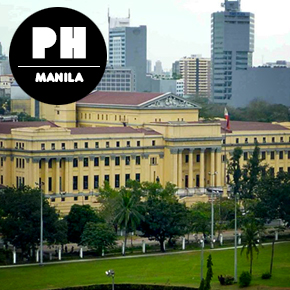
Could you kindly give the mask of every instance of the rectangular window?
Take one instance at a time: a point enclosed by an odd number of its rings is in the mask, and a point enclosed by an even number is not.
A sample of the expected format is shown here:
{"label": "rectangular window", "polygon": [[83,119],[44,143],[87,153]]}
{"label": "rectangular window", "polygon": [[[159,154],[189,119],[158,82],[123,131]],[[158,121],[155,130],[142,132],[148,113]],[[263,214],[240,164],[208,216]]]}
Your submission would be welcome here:
{"label": "rectangular window", "polygon": [[269,170],[271,176],[274,177],[274,168],[272,166]]}
{"label": "rectangular window", "polygon": [[52,191],[52,179],[50,176],[48,179],[48,191]]}
{"label": "rectangular window", "polygon": [[105,181],[108,182],[110,181],[110,175],[105,175],[104,178]]}
{"label": "rectangular window", "polygon": [[106,142],[106,148],[109,148],[110,146],[109,142]]}
{"label": "rectangular window", "polygon": [[275,143],[275,137],[272,137],[272,143]]}
{"label": "rectangular window", "polygon": [[55,150],[55,143],[52,143],[51,146],[51,150]]}
{"label": "rectangular window", "polygon": [[239,138],[236,138],[236,144],[240,143],[239,142]]}
{"label": "rectangular window", "polygon": [[78,188],[78,176],[73,176],[73,190],[77,190]]}
{"label": "rectangular window", "polygon": [[200,154],[197,154],[196,157],[196,162],[200,162]]}
{"label": "rectangular window", "polygon": [[248,138],[245,138],[245,144],[248,144]]}
{"label": "rectangular window", "polygon": [[270,158],[272,159],[270,160],[274,160],[275,158],[275,152],[274,151],[271,151],[270,155],[271,154]]}
{"label": "rectangular window", "polygon": [[130,174],[125,174],[125,183],[126,187],[127,185],[128,180],[130,180]]}
{"label": "rectangular window", "polygon": [[79,159],[75,158],[73,160],[73,167],[78,167],[78,160]]}
{"label": "rectangular window", "polygon": [[88,159],[89,158],[84,158],[83,162],[83,166],[86,167],[88,167],[88,162],[89,164]]}
{"label": "rectangular window", "polygon": [[97,189],[99,186],[99,175],[94,175],[94,189]]}
{"label": "rectangular window", "polygon": [[105,157],[105,166],[109,166],[110,164],[110,157]]}
{"label": "rectangular window", "polygon": [[288,151],[288,159],[290,159],[290,151]]}
{"label": "rectangular window", "polygon": [[150,157],[150,164],[153,165],[157,165],[157,158],[156,157],[152,157],[151,159]]}
{"label": "rectangular window", "polygon": [[263,143],[266,143],[266,137],[263,137]]}
{"label": "rectangular window", "polygon": [[141,163],[141,157],[140,156],[136,156],[136,165],[140,165]]}
{"label": "rectangular window", "polygon": [[65,143],[62,143],[61,148],[62,146],[62,150],[65,150]]}
{"label": "rectangular window", "polygon": [[248,152],[244,152],[244,160],[248,160]]}
{"label": "rectangular window", "polygon": [[0,164],[2,168],[3,166],[4,160],[2,156],[1,159],[1,163]]}
{"label": "rectangular window", "polygon": [[126,156],[125,161],[125,165],[130,165],[130,156]]}
{"label": "rectangular window", "polygon": [[266,158],[266,152],[263,151],[262,154],[262,160],[265,160]]}
{"label": "rectangular window", "polygon": [[120,176],[121,175],[117,174],[115,176],[115,188],[119,188],[120,186]]}
{"label": "rectangular window", "polygon": [[140,182],[140,173],[136,173],[135,178],[136,181]]}
{"label": "rectangular window", "polygon": [[76,142],[74,142],[74,149],[78,149],[78,143]]}
{"label": "rectangular window", "polygon": [[282,173],[283,171],[283,167],[279,167],[279,173]]}
{"label": "rectangular window", "polygon": [[88,147],[88,142],[86,142],[84,143],[85,147],[84,145],[85,149],[88,149],[89,145]]}
{"label": "rectangular window", "polygon": [[52,159],[49,159],[48,166],[48,168],[52,168]]}
{"label": "rectangular window", "polygon": [[283,151],[280,151],[279,154],[279,159],[282,160],[284,156]]}
{"label": "rectangular window", "polygon": [[185,163],[188,163],[189,161],[189,155],[185,155]]}
{"label": "rectangular window", "polygon": [[19,166],[19,160],[20,159],[16,158],[16,168],[20,167]]}
{"label": "rectangular window", "polygon": [[254,139],[254,143],[258,143],[258,141],[256,137]]}
{"label": "rectangular window", "polygon": [[116,147],[120,147],[120,142],[118,141],[116,141]]}
{"label": "rectangular window", "polygon": [[115,158],[115,165],[118,166],[120,165],[120,157],[118,156],[116,157]]}
{"label": "rectangular window", "polygon": [[1,175],[1,178],[0,183],[3,184],[4,183],[3,180],[3,175]]}
{"label": "rectangular window", "polygon": [[140,147],[140,141],[137,141],[137,147]]}
{"label": "rectangular window", "polygon": [[155,140],[152,140],[152,146],[155,146],[156,142]]}
{"label": "rectangular window", "polygon": [[95,157],[94,160],[94,165],[95,167],[99,166],[99,157]]}
{"label": "rectangular window", "polygon": [[280,137],[280,142],[283,143],[284,142],[284,138],[282,137]]}
{"label": "rectangular window", "polygon": [[76,195],[74,198],[74,201],[78,201],[78,197]]}
{"label": "rectangular window", "polygon": [[127,147],[130,147],[130,141],[127,141],[126,144]]}
{"label": "rectangular window", "polygon": [[83,176],[83,189],[88,189],[88,176]]}
{"label": "rectangular window", "polygon": [[65,197],[61,197],[61,202],[65,202]]}
{"label": "rectangular window", "polygon": [[39,169],[41,169],[42,163],[40,159],[39,164]]}
{"label": "rectangular window", "polygon": [[41,143],[41,150],[45,150],[45,144],[43,143]]}
{"label": "rectangular window", "polygon": [[95,148],[99,148],[99,142],[95,142]]}

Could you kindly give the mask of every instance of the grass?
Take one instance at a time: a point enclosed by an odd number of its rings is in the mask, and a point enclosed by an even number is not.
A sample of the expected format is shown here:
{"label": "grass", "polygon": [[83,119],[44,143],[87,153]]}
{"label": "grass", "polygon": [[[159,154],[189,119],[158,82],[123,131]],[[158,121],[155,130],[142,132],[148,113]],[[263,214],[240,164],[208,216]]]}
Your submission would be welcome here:
{"label": "grass", "polygon": [[[100,260],[89,262],[53,265],[46,265],[42,267],[37,266],[0,269],[0,290],[35,290],[57,288],[81,285],[111,283],[111,279],[105,275],[105,271],[111,269],[115,269],[115,283],[135,283],[180,285],[198,287],[200,280],[200,252],[187,253],[170,255],[110,260]],[[282,287],[290,289],[290,243],[284,243],[275,245],[275,255],[273,271],[273,277],[269,280],[261,280],[262,273],[269,271],[271,250],[271,246],[265,246],[261,248],[259,256],[255,256],[253,264],[253,277],[251,289],[267,289],[270,287]],[[204,277],[206,274],[206,259],[210,253],[212,253],[214,278],[213,278],[212,289],[225,289],[227,290],[238,289],[237,285],[231,286],[220,286],[216,276],[223,274],[233,275],[234,255],[234,250],[213,251],[207,250],[203,253],[205,258]],[[244,254],[242,256],[238,253],[238,275],[245,270],[249,271],[249,262]]]}

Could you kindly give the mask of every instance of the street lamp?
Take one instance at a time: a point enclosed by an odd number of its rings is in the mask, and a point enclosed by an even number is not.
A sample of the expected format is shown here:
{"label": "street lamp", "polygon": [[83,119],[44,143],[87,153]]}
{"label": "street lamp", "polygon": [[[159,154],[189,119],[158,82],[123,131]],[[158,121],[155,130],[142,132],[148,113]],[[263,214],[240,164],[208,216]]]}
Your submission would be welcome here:
{"label": "street lamp", "polygon": [[199,242],[201,245],[201,281],[203,278],[203,270],[204,254],[204,240],[202,239],[200,239]]}
{"label": "street lamp", "polygon": [[213,176],[212,177],[212,182],[211,199],[211,247],[213,250],[214,246],[214,241],[215,243],[213,236],[214,238],[214,210],[213,199],[214,189],[213,191],[214,185],[214,176],[217,175],[218,172],[214,172],[214,173],[209,172],[209,175]]}
{"label": "street lamp", "polygon": [[114,277],[115,273],[114,270],[109,270],[104,273],[109,277],[112,277],[112,290],[114,290]]}
{"label": "street lamp", "polygon": [[44,184],[44,182],[40,182],[40,183],[35,182],[35,185],[39,187],[40,191],[41,198],[40,207],[40,261],[39,265],[42,266],[43,266],[43,200],[42,187]]}

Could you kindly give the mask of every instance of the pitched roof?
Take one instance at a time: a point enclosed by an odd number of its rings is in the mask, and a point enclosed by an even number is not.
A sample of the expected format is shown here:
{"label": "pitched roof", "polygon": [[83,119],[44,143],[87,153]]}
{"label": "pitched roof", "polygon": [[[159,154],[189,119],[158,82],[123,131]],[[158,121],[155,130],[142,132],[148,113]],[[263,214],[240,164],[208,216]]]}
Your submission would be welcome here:
{"label": "pitched roof", "polygon": [[48,121],[29,121],[27,122],[0,122],[0,133],[5,134],[9,134],[11,133],[11,129],[21,128],[28,127],[38,127],[45,126],[58,127],[57,125],[52,122]]}
{"label": "pitched roof", "polygon": [[137,106],[143,103],[151,100],[159,96],[163,95],[163,93],[151,93],[129,92],[110,92],[96,91],[91,93],[87,96],[77,102],[77,104],[92,104],[115,105]]}
{"label": "pitched roof", "polygon": [[159,135],[161,134],[151,129],[148,130],[144,129],[135,129],[131,127],[79,127],[77,128],[68,128],[71,130],[71,134],[73,135],[88,134],[134,134],[143,133],[146,135]]}
{"label": "pitched roof", "polygon": [[[255,122],[235,121],[230,121],[230,131],[228,132],[237,131],[284,131],[289,130],[289,129],[278,124],[267,123],[261,122]],[[227,121],[221,121],[221,126],[222,132],[225,132],[226,122]]]}

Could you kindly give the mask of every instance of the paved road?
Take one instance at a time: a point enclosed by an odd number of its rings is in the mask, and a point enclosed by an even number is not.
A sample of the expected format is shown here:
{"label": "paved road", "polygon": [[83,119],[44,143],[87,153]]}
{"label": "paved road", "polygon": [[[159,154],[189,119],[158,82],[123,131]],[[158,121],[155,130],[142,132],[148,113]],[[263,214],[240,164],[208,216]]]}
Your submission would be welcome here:
{"label": "paved road", "polygon": [[[140,258],[147,257],[158,256],[171,255],[184,254],[196,252],[198,252],[201,250],[191,250],[189,251],[168,252],[162,253],[158,253],[146,254],[136,255],[120,256],[116,257],[100,258],[87,259],[77,260],[60,261],[54,262],[46,262],[42,264],[46,265],[59,264],[78,263],[96,261],[97,261],[124,259]],[[16,265],[0,266],[0,269],[4,268],[25,267],[38,266],[38,265],[34,263],[32,264],[22,264]],[[226,248],[207,249],[204,251],[221,251],[234,249],[234,247],[224,247]],[[289,241],[283,241],[279,242],[274,243],[276,244],[287,243],[290,243]],[[263,246],[271,245],[273,243],[264,243]],[[243,246],[238,246],[239,249]]]}

